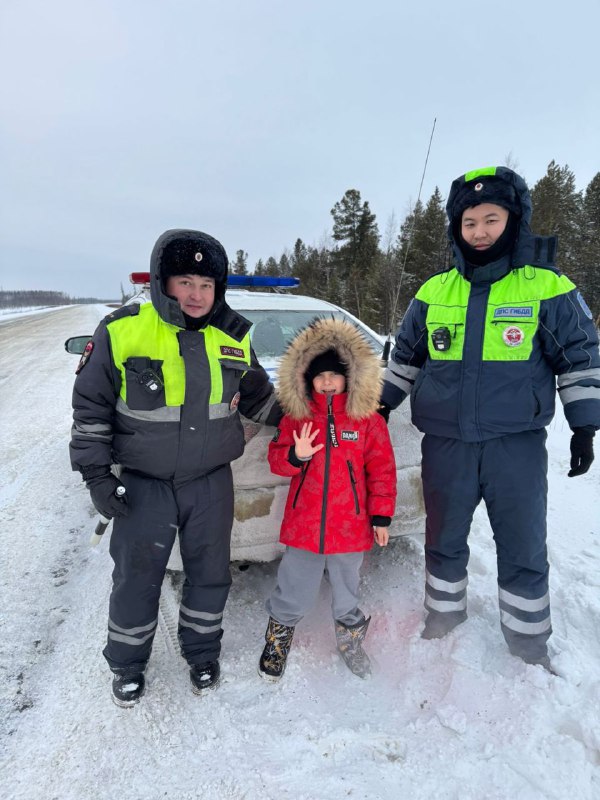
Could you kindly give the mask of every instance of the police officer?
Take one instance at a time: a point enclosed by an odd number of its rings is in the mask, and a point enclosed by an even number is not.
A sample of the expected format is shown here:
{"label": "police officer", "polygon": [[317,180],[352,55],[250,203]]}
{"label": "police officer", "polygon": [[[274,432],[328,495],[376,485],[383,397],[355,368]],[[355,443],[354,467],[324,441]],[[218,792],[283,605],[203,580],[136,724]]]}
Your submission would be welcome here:
{"label": "police officer", "polygon": [[546,642],[551,634],[546,537],[547,461],[545,428],[553,418],[556,384],[572,434],[570,476],[584,474],[593,462],[593,437],[600,424],[600,360],[597,335],[591,313],[574,284],[554,267],[556,237],[542,238],[530,232],[531,200],[524,179],[506,167],[491,167],[468,173],[453,181],[447,204],[449,231],[456,265],[429,278],[415,296],[400,326],[385,378],[381,410],[384,416],[410,393],[413,422],[425,435],[422,441],[422,477],[427,517],[425,550],[426,570],[424,639],[440,638],[466,619],[467,593],[468,534],[474,511],[482,497],[485,502],[496,542],[501,627],[511,653],[526,661],[551,669]]}
{"label": "police officer", "polygon": [[[191,230],[169,230],[158,239],[151,255],[151,303],[127,305],[107,316],[99,325],[78,369],[73,395],[74,421],[70,450],[73,469],[80,471],[90,491],[93,504],[103,516],[115,519],[110,549],[114,567],[105,657],[113,673],[113,700],[120,706],[134,705],[144,692],[144,675],[157,625],[160,591],[170,552],[178,533],[185,576],[179,618],[179,639],[182,654],[189,664],[193,692],[199,693],[218,684],[222,617],[231,581],[229,566],[233,503],[231,462],[242,454],[245,440],[239,412],[257,422],[276,426],[282,414],[267,376],[252,351],[249,334],[251,323],[228,306],[225,300],[228,260],[222,245],[208,234]],[[119,478],[111,468],[117,463],[121,468]]]}

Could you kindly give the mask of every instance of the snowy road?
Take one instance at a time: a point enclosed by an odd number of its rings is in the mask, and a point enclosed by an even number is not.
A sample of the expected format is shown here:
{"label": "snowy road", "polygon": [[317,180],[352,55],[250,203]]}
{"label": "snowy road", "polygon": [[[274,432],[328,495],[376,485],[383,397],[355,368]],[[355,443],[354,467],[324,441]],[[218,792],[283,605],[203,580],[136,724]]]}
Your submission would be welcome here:
{"label": "snowy road", "polygon": [[373,680],[362,682],[351,675],[336,657],[326,590],[314,612],[298,628],[286,676],[280,685],[264,685],[255,672],[266,620],[262,604],[275,576],[274,564],[237,571],[225,617],[221,687],[207,698],[191,695],[186,670],[165,627],[158,633],[148,676],[148,692],[136,709],[120,711],[110,701],[110,677],[102,658],[111,570],[107,540],[93,550],[87,545],[95,519],[85,488],[69,466],[70,397],[76,358],[63,352],[68,335],[90,333],[107,309],[84,305],[0,323],[0,403],[2,426],[0,645],[1,775],[2,797],[12,800],[154,800],[160,798],[219,800],[397,800],[483,800],[567,800],[594,800],[600,796],[600,457],[586,477],[567,479],[569,430],[560,414],[549,430],[550,473],[549,542],[554,633],[550,646],[558,678],[509,656],[499,629],[493,544],[484,508],[477,511],[470,543],[469,620],[443,641],[421,641],[423,563],[421,539],[407,537],[367,557],[363,584],[364,608],[374,615],[367,646],[377,665]]}

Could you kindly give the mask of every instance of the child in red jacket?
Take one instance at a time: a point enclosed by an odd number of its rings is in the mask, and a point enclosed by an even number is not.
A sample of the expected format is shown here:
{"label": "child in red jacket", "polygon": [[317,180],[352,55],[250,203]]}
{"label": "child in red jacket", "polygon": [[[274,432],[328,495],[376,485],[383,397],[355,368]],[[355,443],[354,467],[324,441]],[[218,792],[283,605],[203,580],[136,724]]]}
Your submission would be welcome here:
{"label": "child in red jacket", "polygon": [[370,620],[358,607],[359,572],[365,551],[370,549],[374,541],[385,547],[396,499],[396,471],[393,451],[385,421],[378,413],[381,382],[381,363],[359,331],[352,324],[336,319],[319,319],[299,334],[282,359],[279,374],[279,400],[286,413],[269,447],[269,462],[273,473],[292,477],[279,539],[287,546],[278,570],[277,584],[265,605],[270,616],[265,636],[266,644],[259,662],[259,675],[272,682],[282,677],[296,624],[315,603],[324,573],[332,588],[332,606],[338,650],[353,673],[363,678],[370,674],[370,662],[362,646]]}

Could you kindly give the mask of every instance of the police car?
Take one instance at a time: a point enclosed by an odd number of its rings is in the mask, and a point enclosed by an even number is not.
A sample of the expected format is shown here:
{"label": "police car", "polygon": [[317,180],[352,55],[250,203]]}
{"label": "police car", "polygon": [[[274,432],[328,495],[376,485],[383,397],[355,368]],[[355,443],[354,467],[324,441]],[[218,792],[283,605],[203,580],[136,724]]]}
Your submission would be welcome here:
{"label": "police car", "polygon": [[[287,346],[298,333],[317,317],[332,317],[349,321],[358,328],[377,354],[383,357],[386,340],[341,307],[323,300],[284,292],[299,283],[296,278],[271,278],[267,276],[229,276],[226,298],[229,305],[253,323],[250,333],[253,349],[275,386],[279,362]],[[243,562],[266,562],[277,558],[284,549],[278,542],[280,525],[287,495],[289,479],[271,473],[267,459],[267,448],[275,431],[242,418],[245,432],[246,446],[244,454],[232,464],[235,493],[234,519],[231,548],[231,560]],[[396,459],[398,490],[396,511],[390,530],[391,537],[424,532],[424,510],[421,491],[420,470],[420,433],[410,424],[408,402],[390,415],[389,428]],[[127,302],[149,302],[149,275],[145,273],[132,273],[131,279],[140,291]],[[65,344],[68,352],[82,352],[74,343],[85,344],[89,337],[76,337]],[[168,568],[180,569],[180,562],[175,549]],[[247,291],[250,286],[269,291]]]}

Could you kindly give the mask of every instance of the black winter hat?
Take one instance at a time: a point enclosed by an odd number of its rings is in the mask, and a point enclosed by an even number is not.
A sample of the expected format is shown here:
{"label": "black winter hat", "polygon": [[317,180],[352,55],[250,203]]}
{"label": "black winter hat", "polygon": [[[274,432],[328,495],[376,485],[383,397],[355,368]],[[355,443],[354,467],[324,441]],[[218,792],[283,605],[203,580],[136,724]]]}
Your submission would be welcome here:
{"label": "black winter hat", "polygon": [[501,206],[517,216],[521,216],[522,210],[520,202],[514,187],[504,179],[493,175],[485,175],[465,183],[458,191],[454,200],[451,213],[451,222],[455,223],[460,222],[465,209],[484,203],[490,203]]}
{"label": "black winter hat", "polygon": [[158,256],[160,274],[163,280],[172,276],[192,274],[214,278],[216,284],[224,286],[227,280],[228,266],[228,261],[226,253],[221,243],[208,234],[199,231],[189,230],[173,230],[170,236],[166,234],[162,250]]}
{"label": "black winter hat", "polygon": [[315,357],[308,366],[306,373],[306,378],[310,383],[314,377],[322,372],[329,371],[338,373],[346,377],[347,375],[347,366],[341,361],[337,352],[335,349],[330,349]]}

